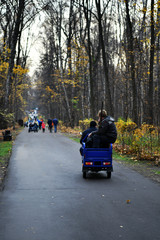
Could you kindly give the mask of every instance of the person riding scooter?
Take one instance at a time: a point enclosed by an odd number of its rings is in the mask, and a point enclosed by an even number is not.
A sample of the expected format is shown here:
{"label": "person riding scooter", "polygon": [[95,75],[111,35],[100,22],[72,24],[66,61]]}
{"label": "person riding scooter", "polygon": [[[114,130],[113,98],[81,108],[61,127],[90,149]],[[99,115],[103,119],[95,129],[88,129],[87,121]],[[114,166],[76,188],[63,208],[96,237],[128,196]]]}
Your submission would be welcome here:
{"label": "person riding scooter", "polygon": [[115,120],[111,116],[107,116],[107,112],[104,110],[100,110],[98,113],[99,120],[98,118],[98,120],[99,126],[97,130],[92,132],[87,136],[93,139],[93,143],[92,147],[95,148],[104,148],[109,147],[110,143],[114,143],[116,141],[117,137],[117,130],[114,122]]}

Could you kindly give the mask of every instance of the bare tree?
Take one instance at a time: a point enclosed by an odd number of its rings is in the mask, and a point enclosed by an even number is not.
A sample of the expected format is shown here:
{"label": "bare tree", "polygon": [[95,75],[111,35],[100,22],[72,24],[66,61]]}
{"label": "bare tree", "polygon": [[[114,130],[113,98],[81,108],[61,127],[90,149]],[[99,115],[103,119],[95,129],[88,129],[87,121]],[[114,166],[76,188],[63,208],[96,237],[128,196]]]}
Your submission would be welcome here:
{"label": "bare tree", "polygon": [[155,35],[157,36],[156,48],[157,52],[157,64],[156,62],[157,70],[157,86],[156,84],[157,90],[157,98],[156,96],[157,100],[156,109],[157,112],[156,117],[156,122],[155,120],[156,125],[159,125],[160,123],[160,112],[159,108],[160,104],[160,61],[159,63],[160,55],[160,33],[159,35],[160,31],[160,1],[158,1],[157,6],[157,30]]}
{"label": "bare tree", "polygon": [[125,1],[126,7],[126,21],[127,29],[128,47],[130,61],[131,71],[132,86],[132,90],[133,102],[132,100],[133,108],[132,107],[133,116],[132,114],[133,121],[137,123],[138,119],[137,110],[137,90],[135,76],[135,60],[134,53],[133,36],[133,30],[132,23],[130,17],[129,7],[128,0]]}
{"label": "bare tree", "polygon": [[[103,12],[101,12],[101,0],[95,0],[96,5],[97,9],[97,14],[99,29],[99,38],[100,44],[102,51],[103,64],[104,72],[106,87],[106,94],[107,104],[106,106],[108,114],[114,115],[113,103],[111,97],[111,93],[109,80],[109,76],[108,74],[109,70],[108,65],[108,61],[106,52],[105,48],[103,32],[102,21]],[[111,0],[109,0],[106,5],[105,8],[107,7],[110,1]]]}
{"label": "bare tree", "polygon": [[19,36],[20,30],[20,26],[22,21],[23,15],[25,4],[25,0],[21,0],[18,2],[17,17],[15,23],[15,24],[12,36],[11,51],[9,62],[9,66],[8,73],[6,81],[6,88],[5,103],[5,107],[8,108],[9,100],[10,89],[10,85],[12,80],[12,73],[14,65],[14,61],[16,53],[16,49],[17,43]]}
{"label": "bare tree", "polygon": [[151,0],[151,37],[150,54],[150,66],[149,73],[150,71],[149,77],[149,81],[148,98],[148,123],[153,124],[154,118],[154,112],[153,95],[154,94],[153,87],[153,75],[154,59],[154,55],[155,43],[155,39],[154,22],[154,0]]}

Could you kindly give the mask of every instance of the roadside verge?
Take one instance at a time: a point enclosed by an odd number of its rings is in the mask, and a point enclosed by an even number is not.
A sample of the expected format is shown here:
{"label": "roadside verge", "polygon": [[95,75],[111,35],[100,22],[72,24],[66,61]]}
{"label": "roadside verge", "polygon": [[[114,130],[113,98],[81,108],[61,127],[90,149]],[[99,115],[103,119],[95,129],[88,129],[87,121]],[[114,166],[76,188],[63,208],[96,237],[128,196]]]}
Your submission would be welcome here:
{"label": "roadside verge", "polygon": [[12,141],[3,141],[3,136],[2,132],[6,131],[4,130],[0,130],[0,191],[2,191],[4,187],[4,180],[7,173],[7,171],[11,154],[12,152],[12,147],[16,138],[16,137],[22,129],[24,128],[17,125],[15,130],[8,129],[11,130],[12,136]]}

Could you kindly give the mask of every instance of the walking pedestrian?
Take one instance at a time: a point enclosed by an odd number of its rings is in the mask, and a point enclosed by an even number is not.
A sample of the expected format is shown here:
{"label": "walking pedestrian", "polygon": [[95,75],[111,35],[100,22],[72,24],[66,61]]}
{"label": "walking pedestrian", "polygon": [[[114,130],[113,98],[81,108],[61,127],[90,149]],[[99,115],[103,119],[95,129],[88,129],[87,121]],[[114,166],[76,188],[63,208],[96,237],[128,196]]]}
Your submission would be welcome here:
{"label": "walking pedestrian", "polygon": [[52,128],[53,126],[52,125],[53,123],[51,119],[48,119],[48,127],[50,132],[52,133]]}
{"label": "walking pedestrian", "polygon": [[54,129],[55,134],[57,131],[58,119],[56,118],[53,119]]}
{"label": "walking pedestrian", "polygon": [[45,124],[43,120],[42,125],[43,134],[45,131]]}

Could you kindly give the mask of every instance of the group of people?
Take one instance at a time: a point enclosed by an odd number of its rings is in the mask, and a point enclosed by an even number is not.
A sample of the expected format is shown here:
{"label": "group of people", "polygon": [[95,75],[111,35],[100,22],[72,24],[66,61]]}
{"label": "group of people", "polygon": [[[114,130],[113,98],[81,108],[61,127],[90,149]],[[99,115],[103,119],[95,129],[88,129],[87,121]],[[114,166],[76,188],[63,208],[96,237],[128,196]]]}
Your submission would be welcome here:
{"label": "group of people", "polygon": [[[81,145],[84,141],[86,145],[86,148],[108,148],[110,145],[111,144],[115,142],[117,138],[117,130],[114,122],[115,122],[114,118],[110,117],[112,116],[107,116],[107,112],[104,110],[100,110],[98,113],[98,127],[96,121],[91,121],[90,123],[90,127],[82,133],[82,136],[80,140]],[[52,119],[48,119],[48,127],[50,132],[52,132],[52,128],[54,127],[54,132],[56,133],[57,131],[58,119],[56,118]],[[45,124],[43,120],[44,119],[39,120],[35,119],[35,125],[36,123],[39,127],[40,130],[42,127],[43,132],[45,132]],[[83,154],[83,150],[81,146],[80,151],[81,155]]]}
{"label": "group of people", "polygon": [[53,119],[48,119],[48,120],[47,124],[48,122],[49,131],[52,132],[52,128],[54,127],[54,131],[56,134],[57,130],[58,120],[59,119],[55,118],[52,120]]}
{"label": "group of people", "polygon": [[[104,110],[100,110],[98,113],[98,126],[97,128],[97,124],[95,121],[91,121],[90,123],[90,127],[82,133],[82,136],[80,140],[81,145],[84,141],[85,143],[87,148],[107,148],[111,145],[110,144],[115,142],[117,138],[117,130],[114,122],[115,122],[114,118],[110,117],[112,116],[107,116],[107,112]],[[83,150],[81,146],[80,151],[81,155],[83,154]]]}
{"label": "group of people", "polygon": [[38,121],[39,123],[39,129],[43,128],[42,129],[42,131],[45,132],[45,126],[46,126],[43,120],[44,119],[42,119]]}
{"label": "group of people", "polygon": [[[41,128],[43,132],[45,132],[46,124],[45,124],[43,119],[40,120],[36,118],[35,117],[34,121],[33,121],[29,123],[29,128],[31,125],[37,127],[35,128],[39,128],[41,131]],[[58,120],[59,119],[55,118],[52,120],[53,119],[48,119],[48,128],[50,132],[52,132],[52,128],[54,127],[54,131],[56,134],[57,130]]]}

